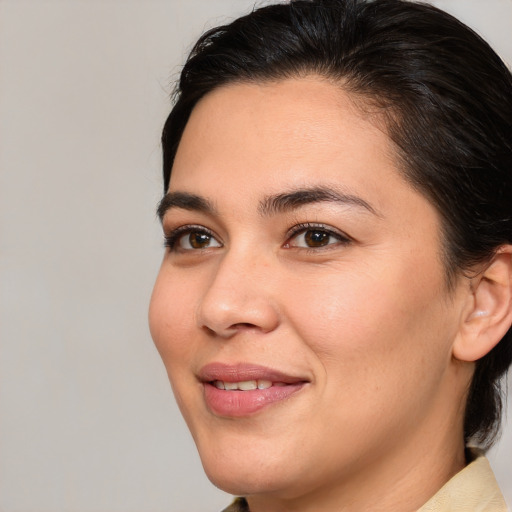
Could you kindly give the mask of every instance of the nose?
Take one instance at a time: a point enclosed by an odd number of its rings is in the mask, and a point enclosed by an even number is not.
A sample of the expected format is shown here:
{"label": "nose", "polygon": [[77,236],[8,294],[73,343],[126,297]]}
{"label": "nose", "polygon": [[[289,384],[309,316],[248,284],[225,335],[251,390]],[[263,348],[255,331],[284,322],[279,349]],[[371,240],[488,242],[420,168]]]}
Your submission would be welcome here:
{"label": "nose", "polygon": [[213,272],[212,279],[205,291],[199,305],[197,317],[199,327],[222,338],[229,338],[244,330],[252,330],[264,333],[272,332],[279,324],[279,314],[273,290],[274,281],[270,267],[254,257],[246,257],[242,255],[226,254]]}

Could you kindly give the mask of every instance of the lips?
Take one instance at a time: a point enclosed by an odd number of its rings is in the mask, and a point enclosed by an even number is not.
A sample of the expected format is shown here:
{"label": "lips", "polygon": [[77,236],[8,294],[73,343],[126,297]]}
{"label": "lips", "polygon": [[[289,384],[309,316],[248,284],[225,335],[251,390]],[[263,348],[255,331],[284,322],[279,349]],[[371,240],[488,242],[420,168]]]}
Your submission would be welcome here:
{"label": "lips", "polygon": [[273,404],[284,401],[299,391],[307,384],[308,380],[302,377],[288,375],[281,372],[257,365],[240,364],[236,365],[228,365],[220,363],[211,363],[202,368],[198,376],[204,387],[204,396],[206,404],[209,410],[216,415],[230,417],[241,417],[251,415]]}

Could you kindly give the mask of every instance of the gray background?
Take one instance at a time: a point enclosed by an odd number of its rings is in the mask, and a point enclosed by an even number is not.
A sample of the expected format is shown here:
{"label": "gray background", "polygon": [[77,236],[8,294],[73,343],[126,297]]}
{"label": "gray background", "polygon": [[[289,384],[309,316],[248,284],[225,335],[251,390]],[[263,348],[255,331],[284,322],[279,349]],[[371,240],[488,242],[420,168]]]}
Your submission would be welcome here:
{"label": "gray background", "polygon": [[[190,44],[204,30],[252,7],[253,0],[0,0],[0,340],[0,512],[153,512],[218,511],[230,498],[211,486],[203,474],[194,447],[174,403],[164,370],[150,339],[146,319],[149,296],[162,253],[161,234],[153,211],[161,193],[159,132],[168,111],[170,85]],[[508,0],[447,0],[435,2],[478,29],[508,61],[512,63],[512,2]],[[512,504],[512,424],[491,454],[500,483]]]}

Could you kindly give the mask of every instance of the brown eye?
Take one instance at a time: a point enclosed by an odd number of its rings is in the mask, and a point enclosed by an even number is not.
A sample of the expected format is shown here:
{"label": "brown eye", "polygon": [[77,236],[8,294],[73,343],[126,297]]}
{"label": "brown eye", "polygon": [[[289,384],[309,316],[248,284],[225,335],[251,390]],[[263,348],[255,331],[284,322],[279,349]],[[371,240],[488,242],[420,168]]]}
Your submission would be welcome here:
{"label": "brown eye", "polygon": [[351,239],[345,235],[334,231],[326,227],[318,226],[305,226],[303,227],[299,225],[294,233],[285,245],[288,248],[294,247],[295,248],[318,249],[330,246],[345,245],[350,243]]}
{"label": "brown eye", "polygon": [[181,249],[188,250],[193,250],[204,249],[214,247],[221,247],[221,244],[210,234],[206,232],[202,231],[189,231],[188,233],[184,233],[178,240],[178,245]]}
{"label": "brown eye", "polygon": [[191,232],[188,236],[184,236],[180,245],[184,248],[188,248],[190,247],[194,249],[200,249],[208,247],[210,242],[212,238],[211,236],[205,233],[197,232]]}
{"label": "brown eye", "polygon": [[215,237],[209,230],[185,226],[176,230],[166,237],[166,246],[172,251],[178,250],[181,251],[190,251],[213,248],[222,247],[222,243],[218,241]]}
{"label": "brown eye", "polygon": [[304,241],[308,247],[321,247],[329,244],[331,238],[330,234],[324,231],[316,230],[308,230],[304,232]]}

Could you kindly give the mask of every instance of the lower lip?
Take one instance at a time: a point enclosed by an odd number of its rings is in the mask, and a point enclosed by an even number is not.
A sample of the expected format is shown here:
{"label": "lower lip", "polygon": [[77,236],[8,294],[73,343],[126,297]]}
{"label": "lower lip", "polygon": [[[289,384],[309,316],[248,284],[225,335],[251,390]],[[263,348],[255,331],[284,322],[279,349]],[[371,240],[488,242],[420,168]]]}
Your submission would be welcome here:
{"label": "lower lip", "polygon": [[240,417],[251,415],[272,404],[284,401],[304,387],[305,382],[290,384],[282,386],[275,386],[265,389],[258,389],[245,391],[235,390],[220,390],[210,383],[204,383],[204,394],[207,407],[210,411],[219,416]]}

